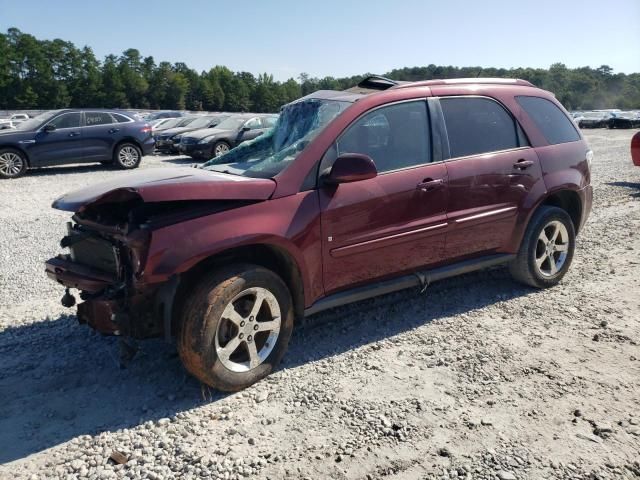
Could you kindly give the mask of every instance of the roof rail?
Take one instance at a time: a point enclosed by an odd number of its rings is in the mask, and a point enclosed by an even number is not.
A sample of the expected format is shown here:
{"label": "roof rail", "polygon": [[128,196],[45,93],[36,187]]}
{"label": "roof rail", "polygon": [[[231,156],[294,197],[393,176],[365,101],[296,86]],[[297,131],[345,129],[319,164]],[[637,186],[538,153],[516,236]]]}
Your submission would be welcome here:
{"label": "roof rail", "polygon": [[507,78],[478,77],[480,78],[463,78],[441,79],[437,79],[422,81],[408,83],[395,86],[394,88],[421,86],[444,85],[478,84],[491,84],[516,85],[534,87],[534,85],[528,81],[520,79]]}

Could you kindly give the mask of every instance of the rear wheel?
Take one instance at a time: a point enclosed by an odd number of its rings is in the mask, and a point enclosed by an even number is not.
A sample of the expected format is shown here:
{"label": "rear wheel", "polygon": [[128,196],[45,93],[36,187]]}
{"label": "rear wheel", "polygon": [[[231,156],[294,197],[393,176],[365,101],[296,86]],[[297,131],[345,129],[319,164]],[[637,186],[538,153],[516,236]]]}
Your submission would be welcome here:
{"label": "rear wheel", "polygon": [[116,149],[114,153],[113,163],[121,169],[133,169],[138,167],[142,157],[142,153],[139,147],[132,143],[121,143]]}
{"label": "rear wheel", "polygon": [[530,222],[516,258],[510,265],[510,271],[513,277],[522,283],[538,288],[545,288],[553,286],[560,282],[568,270],[572,260],[575,248],[575,230],[571,219],[566,211],[556,207],[542,206],[534,215]]}
{"label": "rear wheel", "polygon": [[24,174],[27,169],[27,160],[23,153],[17,150],[11,149],[0,149],[0,178],[16,178]]}
{"label": "rear wheel", "polygon": [[230,267],[206,276],[184,303],[178,347],[183,364],[190,373],[207,385],[226,391],[236,391],[247,387],[270,374],[280,361],[286,350],[293,326],[293,308],[289,290],[279,276],[269,270],[253,265],[245,264]]}

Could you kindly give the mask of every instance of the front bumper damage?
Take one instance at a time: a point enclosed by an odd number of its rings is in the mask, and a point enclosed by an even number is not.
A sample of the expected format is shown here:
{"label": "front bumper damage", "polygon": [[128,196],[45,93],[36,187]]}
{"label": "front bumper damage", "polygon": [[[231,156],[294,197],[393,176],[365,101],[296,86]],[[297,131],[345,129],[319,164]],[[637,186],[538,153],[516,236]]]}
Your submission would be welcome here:
{"label": "front bumper damage", "polygon": [[[163,294],[166,290],[166,284],[146,285],[138,275],[141,268],[139,258],[143,258],[146,241],[140,234],[130,236],[115,234],[108,234],[90,229],[80,224],[69,225],[69,233],[61,242],[61,247],[68,247],[72,253],[55,257],[45,262],[45,271],[48,277],[67,288],[79,290],[82,302],[77,305],[77,314],[79,323],[88,325],[102,334],[124,336],[139,339],[162,335],[164,329],[166,304],[172,302],[172,297],[168,300]],[[111,259],[108,252],[112,252]]]}

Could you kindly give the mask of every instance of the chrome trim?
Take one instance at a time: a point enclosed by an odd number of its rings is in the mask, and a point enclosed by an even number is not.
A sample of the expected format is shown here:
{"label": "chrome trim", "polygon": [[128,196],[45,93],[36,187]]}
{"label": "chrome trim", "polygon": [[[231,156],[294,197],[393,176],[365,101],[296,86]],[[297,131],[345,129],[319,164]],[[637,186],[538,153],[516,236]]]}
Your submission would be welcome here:
{"label": "chrome trim", "polygon": [[405,237],[447,227],[448,223],[447,222],[429,226],[400,233],[389,235],[382,237],[352,244],[336,248],[331,250],[331,253],[341,253],[353,248],[370,245],[374,245],[378,243],[390,240],[400,239]]}
{"label": "chrome trim", "polygon": [[467,217],[465,217],[458,219],[454,219],[455,223],[464,223],[470,221],[487,217],[504,213],[518,209],[516,206],[512,206],[486,212],[481,213]]}
{"label": "chrome trim", "polygon": [[22,140],[17,143],[24,144],[33,144],[37,142],[34,140]]}

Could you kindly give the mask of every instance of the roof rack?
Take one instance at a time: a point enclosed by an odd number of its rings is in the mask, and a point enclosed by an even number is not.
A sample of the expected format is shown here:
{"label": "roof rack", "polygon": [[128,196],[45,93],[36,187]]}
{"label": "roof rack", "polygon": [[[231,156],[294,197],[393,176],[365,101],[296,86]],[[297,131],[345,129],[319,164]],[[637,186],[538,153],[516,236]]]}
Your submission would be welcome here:
{"label": "roof rack", "polygon": [[507,78],[478,77],[480,78],[464,78],[442,79],[438,79],[414,82],[409,83],[403,82],[403,84],[396,85],[394,88],[421,86],[444,85],[478,84],[491,84],[516,85],[534,87],[534,85],[528,81],[520,79]]}

